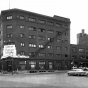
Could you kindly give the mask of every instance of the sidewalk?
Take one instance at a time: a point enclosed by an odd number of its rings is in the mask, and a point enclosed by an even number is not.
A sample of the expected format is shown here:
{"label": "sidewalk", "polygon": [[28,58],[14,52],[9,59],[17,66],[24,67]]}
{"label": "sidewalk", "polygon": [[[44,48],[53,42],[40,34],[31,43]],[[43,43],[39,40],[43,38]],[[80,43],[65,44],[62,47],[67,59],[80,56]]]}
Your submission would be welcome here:
{"label": "sidewalk", "polygon": [[15,75],[26,74],[48,74],[61,73],[65,73],[69,70],[57,70],[53,72],[47,72],[49,71],[43,72],[38,72],[40,71],[32,73],[25,71],[18,71],[18,73],[16,72],[12,72],[14,73],[10,72],[4,72],[0,73],[0,74],[5,75],[13,75],[17,74]]}

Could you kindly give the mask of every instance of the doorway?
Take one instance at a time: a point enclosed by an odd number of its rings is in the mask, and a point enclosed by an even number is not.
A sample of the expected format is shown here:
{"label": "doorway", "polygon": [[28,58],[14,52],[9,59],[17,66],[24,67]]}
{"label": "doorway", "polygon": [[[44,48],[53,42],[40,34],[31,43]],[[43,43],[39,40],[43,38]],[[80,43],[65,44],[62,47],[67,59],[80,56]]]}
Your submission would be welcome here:
{"label": "doorway", "polygon": [[7,71],[10,72],[12,71],[12,61],[7,61]]}

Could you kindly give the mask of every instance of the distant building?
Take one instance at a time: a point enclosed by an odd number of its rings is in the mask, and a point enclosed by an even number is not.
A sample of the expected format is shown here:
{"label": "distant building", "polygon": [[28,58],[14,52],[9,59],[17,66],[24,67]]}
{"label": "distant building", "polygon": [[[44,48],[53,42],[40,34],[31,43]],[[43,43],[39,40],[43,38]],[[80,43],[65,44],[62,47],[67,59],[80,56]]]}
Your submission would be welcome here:
{"label": "distant building", "polygon": [[73,65],[79,67],[88,67],[88,46],[82,45],[71,44],[70,47],[70,53],[72,64]]}
{"label": "distant building", "polygon": [[87,35],[84,31],[84,29],[82,29],[82,33],[77,34],[77,44],[84,45],[88,45],[88,33]]}
{"label": "distant building", "polygon": [[[18,9],[8,9],[10,10],[5,10],[1,12],[1,16],[2,26],[1,31],[2,29],[2,45],[1,49],[3,50],[4,45],[7,43],[15,42],[13,43],[15,44],[17,51],[17,55],[28,56],[29,56],[29,58],[25,58],[13,59],[13,65],[12,67],[12,62],[11,58],[9,59],[3,59],[4,62],[3,67],[4,65],[3,70],[9,70],[11,71],[13,66],[13,70],[17,70],[15,69],[19,68],[19,70],[55,70],[70,69],[70,62],[71,64],[70,57],[70,19],[62,17],[57,16],[51,17],[31,12]],[[2,51],[1,54],[2,56]]]}

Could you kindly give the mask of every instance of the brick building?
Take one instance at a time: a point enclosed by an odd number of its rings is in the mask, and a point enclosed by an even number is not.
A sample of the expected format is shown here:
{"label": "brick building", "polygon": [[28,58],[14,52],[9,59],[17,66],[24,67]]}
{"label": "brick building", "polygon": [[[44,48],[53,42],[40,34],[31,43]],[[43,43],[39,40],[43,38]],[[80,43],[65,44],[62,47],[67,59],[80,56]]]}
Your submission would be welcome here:
{"label": "brick building", "polygon": [[88,67],[88,46],[83,45],[79,45],[71,44],[70,47],[70,52],[72,64],[73,64],[78,67],[82,67],[80,66],[84,67]]}
{"label": "brick building", "polygon": [[[8,9],[10,10],[5,10],[1,12],[2,30],[2,45],[3,47],[0,48],[4,48],[4,44],[14,42],[17,51],[17,55],[20,55],[29,56],[29,58],[13,58],[13,69],[12,66],[12,62],[11,58],[4,58],[2,64],[3,62],[3,70],[16,70],[18,67],[20,71],[21,70],[58,70],[70,69],[70,32],[70,19],[62,17],[57,16],[55,15],[52,17],[47,16],[31,12],[18,9]],[[2,56],[2,52],[1,50],[1,54]]]}

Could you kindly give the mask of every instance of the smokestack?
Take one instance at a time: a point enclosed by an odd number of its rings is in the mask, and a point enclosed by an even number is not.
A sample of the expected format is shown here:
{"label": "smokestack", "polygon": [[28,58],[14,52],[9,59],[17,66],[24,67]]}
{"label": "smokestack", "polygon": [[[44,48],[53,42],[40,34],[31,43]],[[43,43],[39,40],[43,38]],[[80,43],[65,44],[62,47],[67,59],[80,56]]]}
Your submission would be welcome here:
{"label": "smokestack", "polygon": [[83,36],[85,32],[84,33],[84,29],[82,29],[82,36]]}
{"label": "smokestack", "polygon": [[79,42],[80,34],[77,34],[77,44],[79,44]]}

